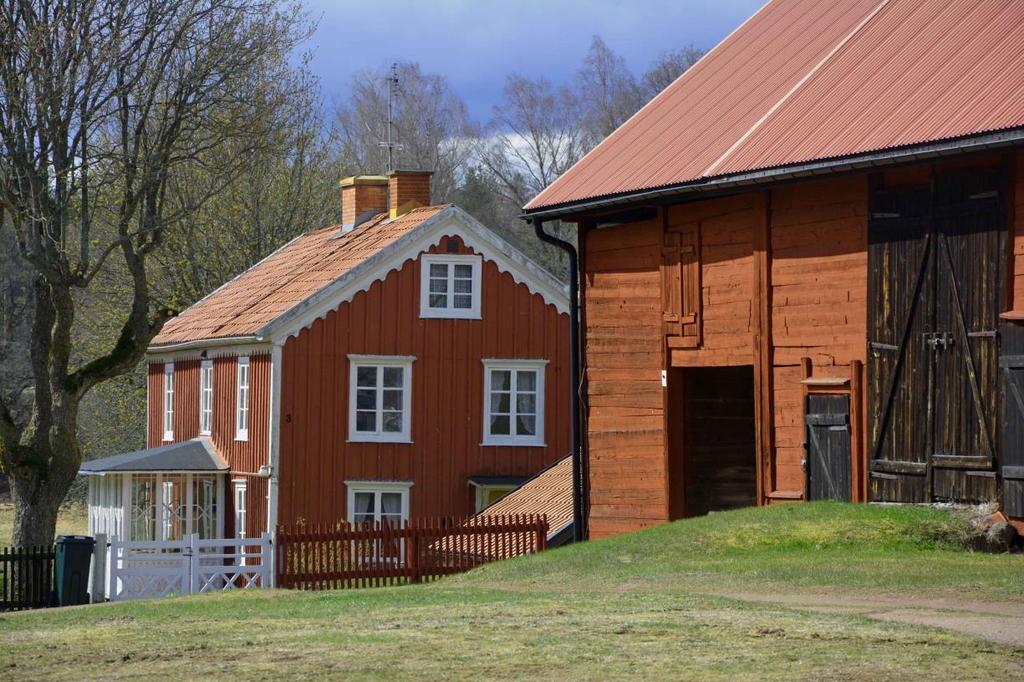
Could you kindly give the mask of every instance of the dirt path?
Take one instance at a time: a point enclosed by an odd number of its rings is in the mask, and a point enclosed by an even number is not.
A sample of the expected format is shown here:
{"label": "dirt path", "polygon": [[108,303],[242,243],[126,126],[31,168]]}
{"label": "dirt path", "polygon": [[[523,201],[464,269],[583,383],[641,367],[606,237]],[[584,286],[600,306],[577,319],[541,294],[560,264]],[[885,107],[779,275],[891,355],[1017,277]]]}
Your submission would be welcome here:
{"label": "dirt path", "polygon": [[882,620],[937,627],[976,636],[996,643],[1024,648],[1024,602],[990,602],[951,598],[913,598],[902,595],[865,595],[837,592],[792,594],[777,592],[771,594],[736,592],[727,592],[720,595],[747,601],[778,604],[829,613],[852,613]]}

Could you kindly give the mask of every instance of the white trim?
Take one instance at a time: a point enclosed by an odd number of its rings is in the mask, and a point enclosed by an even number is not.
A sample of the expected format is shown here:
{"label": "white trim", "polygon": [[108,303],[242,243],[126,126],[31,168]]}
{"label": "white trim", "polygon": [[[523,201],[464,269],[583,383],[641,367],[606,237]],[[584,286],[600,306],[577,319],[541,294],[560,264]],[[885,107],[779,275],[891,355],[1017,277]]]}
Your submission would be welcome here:
{"label": "white trim", "polygon": [[[201,360],[200,365],[199,398],[199,435],[211,435],[212,430],[214,394],[214,387],[213,360]],[[208,377],[209,385],[205,387],[204,380]],[[209,415],[209,419],[204,425],[204,416]],[[204,406],[204,400],[208,394],[209,400]],[[208,406],[208,410],[203,408]]]}
{"label": "white trim", "polygon": [[146,362],[159,363],[177,361],[212,359],[224,357],[247,356],[254,356],[271,353],[271,343],[239,343],[233,340],[228,344],[217,344],[218,338],[191,342],[185,347],[175,349],[169,348],[160,348],[147,350]]}
{"label": "white trim", "polygon": [[[481,319],[482,256],[477,255],[453,254],[435,254],[423,253],[420,258],[420,318],[428,318]],[[471,265],[471,302],[469,308],[454,308],[454,265]],[[430,267],[434,265],[446,265],[446,306],[438,308],[429,306],[430,293]]]}
{"label": "white trim", "polygon": [[279,343],[272,347],[271,359],[270,392],[270,411],[268,442],[268,464],[270,471],[270,477],[268,481],[267,502],[267,532],[273,534],[276,530],[278,517],[279,489],[280,429],[282,372],[282,347]]}
{"label": "white trim", "polygon": [[174,362],[170,363],[165,363],[163,369],[163,376],[162,425],[162,440],[165,442],[173,441],[174,437],[173,433],[174,413],[174,382],[175,378],[174,373]]}
{"label": "white trim", "polygon": [[346,499],[346,518],[349,523],[353,522],[355,493],[373,493],[377,495],[375,502],[375,520],[380,518],[379,494],[387,492],[399,492],[402,496],[402,506],[401,513],[403,521],[407,521],[409,517],[409,508],[410,490],[413,484],[412,482],[385,481],[351,481],[345,480],[347,492]]}
{"label": "white trim", "polygon": [[[415,358],[410,356],[386,356],[349,354],[348,358],[350,367],[348,393],[348,442],[366,442],[411,443],[412,399],[412,364]],[[383,423],[383,371],[376,371],[376,385],[373,389],[375,393],[375,432],[357,431],[356,415],[357,373],[360,367],[373,367],[379,370],[389,367],[398,367],[403,370],[402,393],[402,429],[398,432],[386,432],[381,430]]]}
{"label": "white trim", "polygon": [[[239,539],[246,539],[246,528],[248,513],[247,495],[248,491],[248,482],[244,479],[232,479],[232,486],[234,538]],[[242,520],[242,525],[239,527],[240,512],[241,512]],[[243,504],[239,507],[239,499],[241,499]]]}
{"label": "white trim", "polygon": [[301,302],[293,306],[258,331],[257,337],[270,339],[276,343],[282,343],[360,292],[368,290],[374,282],[384,279],[390,271],[400,269],[407,261],[415,259],[435,245],[446,235],[458,236],[465,245],[510,274],[516,282],[526,285],[532,292],[540,295],[560,313],[568,314],[569,304],[567,286],[457,206],[450,206],[426,220],[416,228],[365,260]]}
{"label": "white trim", "polygon": [[[235,425],[236,429],[235,436],[235,441],[247,441],[250,420],[251,392],[251,370],[248,356],[239,356],[236,362],[236,396]],[[244,366],[245,383],[244,387],[245,391],[244,397],[242,391],[243,387],[242,382],[243,368]]]}
{"label": "white trim", "polygon": [[[483,441],[482,446],[519,446],[540,447],[544,446],[545,379],[547,360],[504,359],[483,359],[482,363],[484,367]],[[490,433],[491,421],[491,389],[492,373],[496,370],[510,370],[512,383],[509,388],[509,421],[510,431],[514,430],[518,396],[517,371],[526,370],[534,370],[536,378],[534,389],[534,408],[535,426],[533,435],[502,434],[494,435]]]}

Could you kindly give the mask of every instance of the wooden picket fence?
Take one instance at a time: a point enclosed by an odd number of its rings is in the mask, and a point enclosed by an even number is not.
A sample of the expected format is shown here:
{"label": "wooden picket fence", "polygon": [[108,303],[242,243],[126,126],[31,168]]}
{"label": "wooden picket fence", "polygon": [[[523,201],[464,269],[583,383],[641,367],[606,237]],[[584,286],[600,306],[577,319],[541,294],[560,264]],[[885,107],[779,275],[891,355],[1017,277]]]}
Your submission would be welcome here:
{"label": "wooden picket fence", "polygon": [[277,587],[312,590],[389,586],[430,581],[443,576],[467,571],[485,563],[542,551],[546,548],[548,521],[543,514],[458,518],[417,518],[395,526],[380,522],[363,524],[309,525],[294,527],[279,526],[276,535]]}
{"label": "wooden picket fence", "polygon": [[54,582],[55,552],[53,546],[41,546],[37,547],[0,547],[0,612],[27,609],[45,608],[51,605]]}

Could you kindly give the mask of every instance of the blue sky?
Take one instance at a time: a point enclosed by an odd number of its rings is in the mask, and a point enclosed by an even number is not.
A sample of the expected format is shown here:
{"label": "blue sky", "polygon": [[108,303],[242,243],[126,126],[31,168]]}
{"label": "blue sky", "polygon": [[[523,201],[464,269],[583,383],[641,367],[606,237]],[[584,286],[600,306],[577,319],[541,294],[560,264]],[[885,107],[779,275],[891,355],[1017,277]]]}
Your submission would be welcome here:
{"label": "blue sky", "polygon": [[600,35],[612,49],[624,56],[631,71],[642,72],[660,53],[690,44],[709,49],[763,4],[762,0],[637,0],[633,2],[605,0],[419,0],[305,0],[310,17],[318,21],[318,29],[308,45],[313,52],[312,70],[320,77],[327,107],[344,98],[353,72],[386,65],[395,60],[419,62],[425,71],[444,74],[465,100],[475,121],[485,122],[500,99],[505,76],[514,71],[530,77],[543,76],[556,83],[567,82],[578,69],[594,34]]}

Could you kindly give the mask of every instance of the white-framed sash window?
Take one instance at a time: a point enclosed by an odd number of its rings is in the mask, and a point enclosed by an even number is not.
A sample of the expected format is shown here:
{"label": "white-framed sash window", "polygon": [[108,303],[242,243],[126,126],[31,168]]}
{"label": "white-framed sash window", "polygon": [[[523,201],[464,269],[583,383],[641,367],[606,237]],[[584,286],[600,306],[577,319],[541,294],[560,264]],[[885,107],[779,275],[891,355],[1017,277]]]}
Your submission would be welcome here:
{"label": "white-framed sash window", "polygon": [[202,435],[210,435],[212,430],[213,392],[213,364],[212,360],[202,360],[200,367],[200,418],[199,433]]}
{"label": "white-framed sash window", "polygon": [[348,518],[349,523],[372,523],[377,522],[398,527],[409,518],[409,492],[412,482],[346,481]]}
{"label": "white-framed sash window", "polygon": [[371,442],[411,442],[412,356],[376,356],[350,355],[349,408],[349,440]]}
{"label": "white-framed sash window", "polygon": [[547,360],[494,360],[484,360],[484,445],[539,446],[544,445],[544,376]]}
{"label": "white-framed sash window", "polygon": [[236,419],[236,434],[235,439],[243,441],[248,440],[249,420],[249,404],[250,370],[249,356],[240,356],[237,361]]}
{"label": "white-framed sash window", "polygon": [[163,434],[162,439],[165,441],[173,441],[174,419],[174,363],[165,363],[164,368],[163,403]]}
{"label": "white-framed sash window", "polygon": [[479,319],[481,315],[481,281],[482,259],[476,255],[457,255],[425,254],[421,257],[421,318],[462,318]]}

